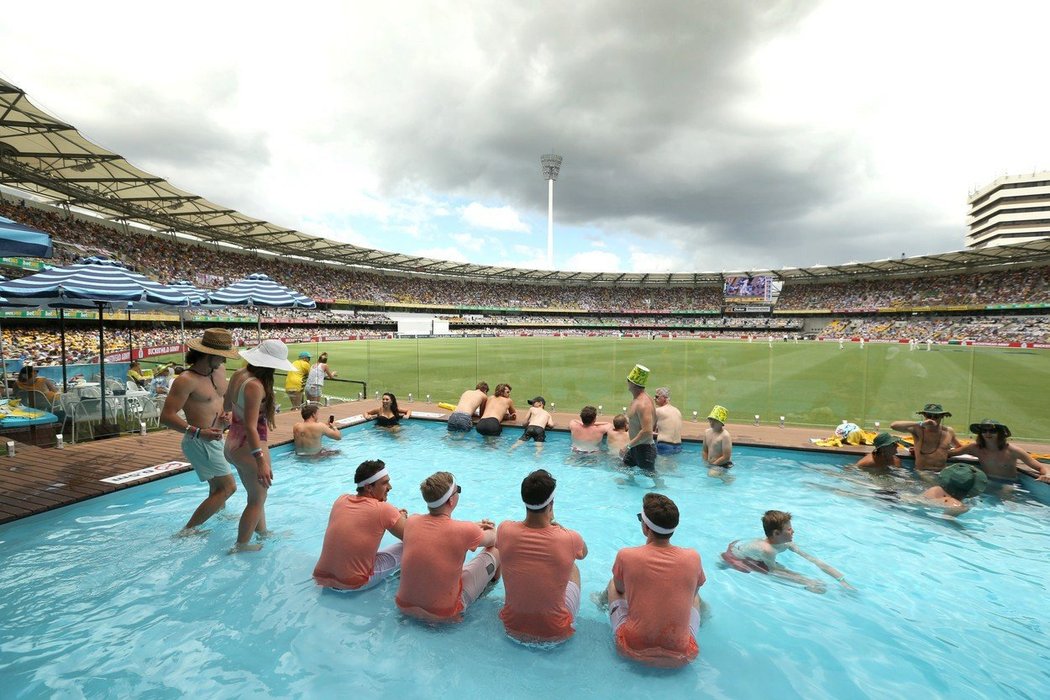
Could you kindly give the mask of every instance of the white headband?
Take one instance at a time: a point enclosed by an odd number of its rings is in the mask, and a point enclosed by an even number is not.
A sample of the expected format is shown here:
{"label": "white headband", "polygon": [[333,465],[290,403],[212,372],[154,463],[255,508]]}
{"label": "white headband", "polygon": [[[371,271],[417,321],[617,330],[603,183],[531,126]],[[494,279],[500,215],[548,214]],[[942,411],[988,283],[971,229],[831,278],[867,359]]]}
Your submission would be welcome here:
{"label": "white headband", "polygon": [[675,530],[675,528],[666,528],[655,525],[646,515],[643,510],[640,515],[643,523],[651,530],[657,534],[666,535],[672,534]]}
{"label": "white headband", "polygon": [[388,471],[384,466],[380,471],[364,480],[356,483],[356,487],[359,489],[374,483],[386,476],[388,476]]}
{"label": "white headband", "polygon": [[456,488],[456,483],[453,477],[452,483],[446,493],[435,501],[431,501],[425,502],[429,509],[434,509],[439,508],[449,500],[455,492]]}
{"label": "white headband", "polygon": [[534,511],[539,511],[545,509],[553,500],[555,495],[556,487],[547,499],[543,503],[534,505],[526,503],[525,505],[526,509]]}

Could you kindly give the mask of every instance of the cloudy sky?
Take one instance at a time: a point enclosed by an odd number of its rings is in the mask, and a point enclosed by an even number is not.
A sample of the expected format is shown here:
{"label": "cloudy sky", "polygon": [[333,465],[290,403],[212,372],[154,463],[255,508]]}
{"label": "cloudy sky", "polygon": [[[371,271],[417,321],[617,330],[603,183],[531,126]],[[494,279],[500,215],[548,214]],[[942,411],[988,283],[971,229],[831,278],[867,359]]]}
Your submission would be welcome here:
{"label": "cloudy sky", "polygon": [[1050,2],[883,1],[879,2],[737,0],[673,2],[605,0],[509,2],[457,0],[449,2],[239,3],[56,2],[7,6],[0,27],[0,75],[92,140],[180,187],[254,216],[309,233],[382,249],[485,264],[546,268],[547,190],[538,159],[552,149],[565,159],[555,190],[555,268],[646,272],[748,270],[868,260],[962,249],[968,192],[999,177],[1050,169],[1050,105],[1045,54]]}

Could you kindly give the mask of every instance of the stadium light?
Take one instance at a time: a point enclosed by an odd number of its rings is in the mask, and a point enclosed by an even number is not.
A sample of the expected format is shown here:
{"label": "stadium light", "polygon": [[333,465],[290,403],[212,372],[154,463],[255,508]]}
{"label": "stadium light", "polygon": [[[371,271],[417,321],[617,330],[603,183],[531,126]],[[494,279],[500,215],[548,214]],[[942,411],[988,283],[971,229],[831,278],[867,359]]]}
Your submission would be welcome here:
{"label": "stadium light", "polygon": [[554,269],[553,262],[553,202],[554,182],[557,178],[559,174],[562,161],[562,156],[551,153],[541,156],[541,163],[543,175],[548,182],[548,229],[547,252],[547,261],[549,269]]}

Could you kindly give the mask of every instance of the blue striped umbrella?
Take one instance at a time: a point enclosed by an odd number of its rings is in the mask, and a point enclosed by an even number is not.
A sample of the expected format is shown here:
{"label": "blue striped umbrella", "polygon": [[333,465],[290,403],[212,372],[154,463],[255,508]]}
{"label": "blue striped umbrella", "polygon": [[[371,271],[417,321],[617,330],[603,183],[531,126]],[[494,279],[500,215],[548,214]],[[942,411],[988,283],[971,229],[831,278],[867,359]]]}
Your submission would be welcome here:
{"label": "blue striped umbrella", "polygon": [[190,282],[186,280],[180,280],[171,283],[169,286],[175,289],[187,297],[191,305],[195,306],[207,303],[208,299],[208,292],[198,288]]}
{"label": "blue striped umbrella", "polygon": [[53,253],[52,242],[49,235],[31,227],[20,224],[5,217],[0,216],[0,256],[14,256],[52,258]]}
{"label": "blue striped umbrella", "polygon": [[[190,303],[186,296],[172,288],[149,279],[128,269],[118,261],[100,257],[89,257],[75,264],[62,268],[54,268],[19,279],[0,284],[0,294],[7,297],[11,303],[31,304],[56,308],[83,307],[90,304],[98,309],[99,346],[100,352],[99,358],[101,387],[105,389],[105,349],[103,333],[103,308],[108,306],[126,309],[130,301],[137,307],[185,307]],[[101,401],[101,430],[106,433],[106,400]]]}
{"label": "blue striped umbrella", "polygon": [[313,300],[271,280],[266,274],[255,273],[231,285],[210,293],[209,298],[215,304],[242,306],[264,306],[288,308],[315,308],[316,304]]}

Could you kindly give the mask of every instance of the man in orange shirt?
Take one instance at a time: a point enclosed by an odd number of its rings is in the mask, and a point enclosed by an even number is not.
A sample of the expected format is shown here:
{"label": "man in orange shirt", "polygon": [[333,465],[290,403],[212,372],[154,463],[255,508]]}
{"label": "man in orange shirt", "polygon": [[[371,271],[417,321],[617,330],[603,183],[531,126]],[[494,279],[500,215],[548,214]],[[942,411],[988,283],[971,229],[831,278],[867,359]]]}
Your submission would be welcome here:
{"label": "man in orange shirt", "polygon": [[388,532],[400,540],[404,534],[407,512],[387,502],[387,496],[392,489],[390,476],[382,460],[370,460],[361,463],[355,473],[357,495],[342,494],[336,501],[332,509],[319,560],[313,572],[314,579],[320,585],[340,590],[364,590],[372,587],[400,569],[403,545],[400,541],[379,551],[384,532]]}
{"label": "man in orange shirt", "polygon": [[573,625],[580,606],[580,573],[574,561],[587,557],[587,546],[580,535],[554,522],[553,511],[556,479],[546,470],[537,470],[526,476],[521,485],[521,494],[526,510],[525,521],[503,521],[497,530],[503,580],[506,591],[506,602],[500,613],[508,635],[520,641],[562,642],[574,633]]}
{"label": "man in orange shirt", "polygon": [[665,667],[681,666],[693,660],[699,654],[696,638],[700,623],[698,590],[706,580],[698,551],[672,545],[670,539],[679,522],[679,511],[672,500],[660,494],[650,493],[643,497],[643,511],[637,514],[646,542],[644,546],[620,549],[613,564],[613,577],[607,589],[610,606],[609,613],[619,651],[629,657],[650,665]]}
{"label": "man in orange shirt", "polygon": [[[499,578],[500,555],[496,547],[496,533],[493,522],[487,519],[474,522],[451,520],[451,514],[458,504],[462,490],[450,472],[437,472],[421,483],[420,489],[429,510],[428,515],[413,515],[406,521],[400,586],[395,601],[402,613],[430,622],[459,622],[464,611],[485,592],[487,584]],[[465,553],[480,546],[485,548],[464,566]]]}

